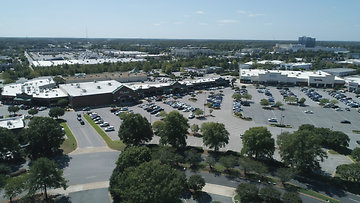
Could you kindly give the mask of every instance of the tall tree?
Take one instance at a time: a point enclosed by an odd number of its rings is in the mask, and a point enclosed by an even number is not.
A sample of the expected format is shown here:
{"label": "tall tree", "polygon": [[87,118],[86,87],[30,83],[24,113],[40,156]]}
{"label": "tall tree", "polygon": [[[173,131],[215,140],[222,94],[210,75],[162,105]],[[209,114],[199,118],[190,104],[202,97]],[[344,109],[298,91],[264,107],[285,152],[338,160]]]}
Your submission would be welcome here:
{"label": "tall tree", "polygon": [[360,148],[358,147],[357,147],[352,151],[351,155],[355,160],[359,162],[360,160]]}
{"label": "tall tree", "polygon": [[355,163],[351,164],[345,164],[337,166],[336,170],[336,174],[337,174],[342,178],[348,181],[356,182],[359,183],[360,181],[360,163]]}
{"label": "tall tree", "polygon": [[212,148],[216,151],[217,151],[222,147],[224,147],[227,143],[228,145],[229,137],[229,133],[225,128],[224,124],[220,123],[210,122],[206,122],[201,125],[201,130],[203,137],[203,143],[210,148]]}
{"label": "tall tree", "polygon": [[279,202],[280,200],[281,193],[276,189],[274,187],[268,186],[260,189],[259,194],[260,198],[261,198],[267,202]]}
{"label": "tall tree", "polygon": [[219,160],[220,164],[221,164],[227,169],[225,170],[229,170],[231,168],[235,167],[235,166],[237,163],[237,157],[236,157],[232,155],[227,155],[229,156],[222,156]]}
{"label": "tall tree", "polygon": [[19,142],[17,138],[13,133],[12,131],[6,128],[0,127],[0,160],[7,157],[5,156],[9,153],[14,157],[18,157],[20,150],[20,146]]}
{"label": "tall tree", "polygon": [[176,202],[179,200],[181,192],[185,189],[186,183],[185,175],[181,172],[172,168],[167,165],[162,165],[155,161],[148,162],[145,162],[137,167],[132,167],[125,169],[125,171],[114,178],[116,184],[110,185],[110,190],[115,201],[124,202],[137,202],[141,203],[150,202]]}
{"label": "tall tree", "polygon": [[42,157],[34,161],[32,165],[30,166],[29,179],[29,193],[34,195],[37,190],[41,189],[43,190],[45,194],[45,198],[48,199],[47,193],[47,189],[50,188],[58,188],[62,187],[64,189],[68,188],[67,187],[67,182],[63,176],[63,171],[58,169],[55,162],[46,158]]}
{"label": "tall tree", "polygon": [[51,118],[45,117],[34,117],[29,123],[29,128],[24,131],[25,136],[29,144],[27,149],[31,156],[35,157],[39,157],[43,156],[45,157],[50,156],[56,151],[57,151],[64,140],[64,135],[62,131],[62,127],[58,123],[58,122]]}
{"label": "tall tree", "polygon": [[166,116],[163,121],[163,125],[161,125],[161,127],[158,133],[158,136],[160,136],[160,143],[163,144],[169,144],[175,147],[182,147],[186,146],[186,140],[189,126],[188,121],[184,116],[177,111],[173,111],[166,115]]}
{"label": "tall tree", "polygon": [[8,110],[10,114],[13,113],[14,114],[20,110],[20,108],[19,107],[15,105],[16,106],[10,106],[9,105]]}
{"label": "tall tree", "polygon": [[236,189],[236,193],[240,196],[241,200],[245,202],[249,202],[257,199],[258,197],[258,192],[259,192],[258,188],[254,185],[247,183],[240,183]]}
{"label": "tall tree", "polygon": [[322,150],[321,145],[321,139],[317,136],[311,131],[305,130],[300,130],[302,131],[297,131],[293,133],[288,133],[288,132],[280,134],[277,139],[278,144],[280,149],[280,155],[285,164],[285,165],[289,165],[302,171],[320,167],[319,166],[319,161],[323,161],[323,158],[326,157],[326,153]]}
{"label": "tall tree", "polygon": [[283,195],[282,199],[284,203],[302,203],[302,200],[297,193],[293,192],[287,192]]}
{"label": "tall tree", "polygon": [[49,116],[53,118],[57,118],[56,119],[60,116],[63,116],[65,114],[65,110],[63,108],[59,107],[53,107],[55,108],[51,108],[49,112]]}
{"label": "tall tree", "polygon": [[28,109],[28,113],[31,115],[34,115],[38,113],[38,110],[34,108],[33,108],[29,110]]}
{"label": "tall tree", "polygon": [[153,136],[153,132],[150,124],[147,119],[139,114],[130,114],[124,118],[119,130],[118,135],[123,142],[128,145],[132,145],[137,146],[146,142],[151,141],[151,140]]}
{"label": "tall tree", "polygon": [[266,127],[253,127],[248,130],[244,133],[242,137],[243,147],[241,151],[243,153],[248,155],[249,156],[255,156],[255,158],[259,158],[259,157],[263,158],[267,157],[268,158],[272,158],[275,148],[274,139],[270,136],[272,136],[270,132],[268,131]]}
{"label": "tall tree", "polygon": [[204,186],[205,186],[205,182],[204,178],[200,175],[193,175],[189,177],[188,181],[188,185],[189,189],[194,190],[194,192],[201,191]]}
{"label": "tall tree", "polygon": [[161,164],[167,164],[171,166],[176,165],[177,165],[180,163],[184,162],[184,157],[177,153],[175,148],[168,146],[159,146],[158,149],[154,150],[153,149],[152,158],[154,161],[155,159],[159,160]]}
{"label": "tall tree", "polygon": [[13,198],[14,198],[21,194],[25,191],[27,184],[28,176],[26,175],[21,175],[21,176],[9,178],[7,179],[6,184],[4,190],[4,196],[5,198],[9,198],[10,202],[13,202]]}

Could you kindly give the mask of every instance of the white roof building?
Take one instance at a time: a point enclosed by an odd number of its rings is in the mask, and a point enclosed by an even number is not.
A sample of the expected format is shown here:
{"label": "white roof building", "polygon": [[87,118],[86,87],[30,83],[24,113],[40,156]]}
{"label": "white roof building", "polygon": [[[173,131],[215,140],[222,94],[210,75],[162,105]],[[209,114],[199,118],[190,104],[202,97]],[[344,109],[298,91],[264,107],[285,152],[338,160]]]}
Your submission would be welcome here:
{"label": "white roof building", "polygon": [[338,77],[327,73],[322,71],[290,71],[274,70],[252,69],[241,69],[240,72],[240,80],[243,82],[251,82],[279,84],[307,85],[310,86],[325,86],[344,85],[344,79]]}
{"label": "white roof building", "polygon": [[16,117],[0,119],[0,127],[6,128],[10,130],[21,129],[25,127],[24,118],[24,116],[18,116],[20,117]]}
{"label": "white roof building", "polygon": [[38,78],[30,80],[19,80],[18,83],[8,84],[9,85],[4,85],[2,93],[2,96],[9,97],[15,97],[20,94],[25,94],[30,95],[34,98],[56,98],[67,97],[66,93],[59,89],[60,88],[55,88],[56,84],[51,77],[40,77],[42,78]]}
{"label": "white roof building", "polygon": [[61,84],[59,87],[71,97],[81,96],[96,95],[104,94],[113,92],[114,91],[118,88],[123,85],[123,84],[115,80],[110,80],[106,81],[101,81],[87,82],[79,83]]}

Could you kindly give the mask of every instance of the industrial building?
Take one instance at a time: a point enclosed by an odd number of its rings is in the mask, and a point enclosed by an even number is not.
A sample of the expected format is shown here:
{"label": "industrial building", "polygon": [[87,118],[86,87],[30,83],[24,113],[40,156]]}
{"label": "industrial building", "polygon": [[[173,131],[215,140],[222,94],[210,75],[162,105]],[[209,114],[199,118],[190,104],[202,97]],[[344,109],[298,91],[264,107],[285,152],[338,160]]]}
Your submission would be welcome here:
{"label": "industrial building", "polygon": [[146,81],[148,76],[144,73],[130,72],[111,72],[113,73],[105,72],[107,73],[89,74],[82,73],[80,74],[76,74],[73,76],[63,77],[65,81],[65,83],[76,83],[97,81],[115,80],[121,83],[138,82]]}
{"label": "industrial building", "polygon": [[290,70],[297,69],[301,70],[302,69],[307,70],[311,69],[312,65],[312,63],[306,63],[300,62],[298,63],[286,63],[280,64],[280,68],[282,68],[286,70]]}
{"label": "industrial building", "polygon": [[275,85],[279,84],[294,85],[306,86],[319,87],[328,87],[341,86],[345,84],[344,79],[338,77],[327,73],[322,71],[290,71],[274,70],[252,69],[240,69],[240,81],[243,83],[249,83],[270,84]]}
{"label": "industrial building", "polygon": [[316,42],[316,38],[306,37],[307,36],[303,36],[298,38],[298,43],[304,45],[305,45],[306,48],[313,47],[315,47]]}

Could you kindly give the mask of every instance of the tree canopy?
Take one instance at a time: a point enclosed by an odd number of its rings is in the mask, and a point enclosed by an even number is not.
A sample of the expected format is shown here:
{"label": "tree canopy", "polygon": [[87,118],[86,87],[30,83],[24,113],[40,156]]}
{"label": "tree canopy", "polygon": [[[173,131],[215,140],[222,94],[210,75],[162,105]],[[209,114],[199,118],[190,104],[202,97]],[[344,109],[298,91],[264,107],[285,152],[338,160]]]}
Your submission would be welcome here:
{"label": "tree canopy", "polygon": [[201,191],[204,186],[205,186],[205,182],[204,178],[200,175],[193,175],[189,177],[188,182],[188,187],[196,192],[197,191]]}
{"label": "tree canopy", "polygon": [[243,153],[248,155],[249,156],[255,156],[255,158],[260,158],[258,157],[267,158],[272,158],[273,154],[274,154],[275,148],[274,139],[270,136],[272,136],[270,132],[268,131],[266,127],[252,127],[244,133],[242,137],[243,147],[241,151]]}
{"label": "tree canopy", "polygon": [[137,146],[145,142],[151,141],[151,140],[153,136],[153,132],[150,124],[147,119],[139,114],[130,114],[125,117],[124,118],[119,130],[118,134],[120,138],[125,144]]}
{"label": "tree canopy", "polygon": [[0,127],[0,160],[4,158],[5,158],[8,153],[11,153],[12,156],[17,157],[19,154],[20,150],[20,146],[19,142],[17,138],[13,133],[12,131],[6,128]]}
{"label": "tree canopy", "polygon": [[266,201],[267,202],[279,202],[280,200],[281,193],[276,189],[274,187],[268,186],[260,189],[259,194],[260,198]]}
{"label": "tree canopy", "polygon": [[155,161],[151,161],[149,162],[145,162],[136,167],[132,167],[125,169],[125,171],[117,176],[114,180],[117,184],[110,185],[110,190],[112,195],[115,200],[119,200],[121,202],[136,202],[140,203],[153,202],[176,202],[180,197],[181,192],[185,189],[186,183],[185,175],[181,172],[172,168],[167,165],[162,165]]}
{"label": "tree canopy", "polygon": [[62,127],[58,123],[58,122],[51,118],[47,117],[34,117],[29,123],[29,128],[24,131],[25,136],[27,141],[28,141],[29,145],[27,149],[31,156],[35,157],[39,157],[43,156],[45,157],[50,156],[56,151],[57,151],[64,140],[64,135],[62,131]]}
{"label": "tree canopy", "polygon": [[203,137],[203,142],[205,146],[207,146],[212,149],[212,148],[216,151],[217,151],[222,147],[224,147],[227,143],[228,145],[229,137],[229,133],[225,128],[224,124],[220,123],[210,122],[206,122],[201,125],[201,130]]}
{"label": "tree canopy", "polygon": [[358,147],[354,149],[351,154],[354,159],[359,162],[360,162],[360,148]]}
{"label": "tree canopy", "polygon": [[44,191],[46,199],[47,199],[47,189],[50,188],[58,188],[63,187],[61,188],[66,189],[67,187],[65,178],[63,178],[63,171],[58,169],[55,162],[46,158],[42,157],[34,161],[32,165],[30,166],[29,179],[29,192],[30,194],[34,194],[37,190],[41,189]]}
{"label": "tree canopy", "polygon": [[324,160],[322,158],[326,157],[326,153],[322,150],[321,145],[321,139],[317,136],[311,131],[306,130],[294,131],[296,132],[290,133],[286,132],[279,135],[277,140],[280,150],[280,155],[285,164],[285,165],[289,165],[302,171],[320,167],[319,166],[319,162]]}
{"label": "tree canopy", "polygon": [[160,129],[158,133],[158,136],[160,136],[160,143],[163,144],[169,144],[175,147],[182,147],[186,146],[186,140],[189,126],[188,121],[184,116],[177,111],[173,111],[166,115],[166,116],[163,121],[163,123],[160,127]]}
{"label": "tree canopy", "polygon": [[34,115],[38,113],[38,110],[34,108],[33,108],[29,110],[28,109],[28,113],[31,115]]}
{"label": "tree canopy", "polygon": [[293,192],[287,192],[283,195],[282,199],[284,203],[302,203],[302,200],[297,193]]}
{"label": "tree canopy", "polygon": [[258,188],[254,185],[247,183],[240,183],[236,189],[236,192],[240,197],[242,201],[249,202],[258,198],[258,192],[259,192]]}
{"label": "tree canopy", "polygon": [[337,166],[336,170],[336,174],[337,174],[342,178],[348,181],[358,182],[359,184],[360,180],[360,163],[355,163],[351,164],[345,164]]}
{"label": "tree canopy", "polygon": [[17,106],[15,105],[13,106],[9,106],[8,109],[9,113],[14,113],[14,114],[20,110],[21,109]]}
{"label": "tree canopy", "polygon": [[53,118],[58,118],[59,116],[63,116],[65,114],[65,110],[63,108],[59,107],[53,107],[55,108],[51,108],[49,112],[49,116]]}

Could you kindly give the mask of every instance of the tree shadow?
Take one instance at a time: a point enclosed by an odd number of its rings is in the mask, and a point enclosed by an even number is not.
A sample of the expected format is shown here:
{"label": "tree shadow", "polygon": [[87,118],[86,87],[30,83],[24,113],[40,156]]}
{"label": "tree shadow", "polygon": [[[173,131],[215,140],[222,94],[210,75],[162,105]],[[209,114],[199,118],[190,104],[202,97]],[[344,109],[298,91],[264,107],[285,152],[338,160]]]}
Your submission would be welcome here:
{"label": "tree shadow", "polygon": [[212,198],[209,194],[205,192],[200,191],[193,194],[193,199],[200,203],[208,203],[212,202]]}
{"label": "tree shadow", "polygon": [[58,194],[59,195],[55,195],[51,198],[53,198],[53,202],[56,203],[71,203],[71,198],[68,196],[66,196]]}
{"label": "tree shadow", "polygon": [[55,157],[54,156],[54,161],[57,163],[59,168],[62,169],[63,169],[69,166],[69,163],[71,159],[71,157],[69,157],[69,156],[65,154],[60,154],[62,155],[59,155]]}

